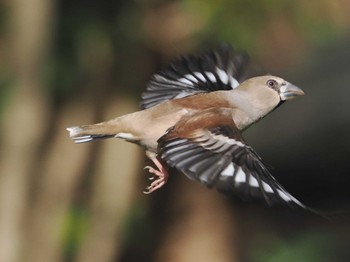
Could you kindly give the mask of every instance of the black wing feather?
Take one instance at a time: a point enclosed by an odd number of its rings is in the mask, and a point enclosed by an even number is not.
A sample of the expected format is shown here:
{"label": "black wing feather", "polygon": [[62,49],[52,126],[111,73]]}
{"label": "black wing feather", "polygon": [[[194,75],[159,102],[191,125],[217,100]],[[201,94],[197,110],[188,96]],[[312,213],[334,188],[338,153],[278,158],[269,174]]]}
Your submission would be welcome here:
{"label": "black wing feather", "polygon": [[256,152],[250,147],[245,144],[238,130],[232,126],[219,125],[211,128],[196,130],[187,137],[176,134],[176,128],[172,129],[159,140],[159,156],[171,166],[182,172],[188,177],[193,180],[197,180],[209,187],[216,187],[220,192],[227,193],[234,192],[243,198],[260,198],[265,200],[267,204],[280,203],[286,203],[290,205],[306,208],[307,207],[287,192],[271,174],[265,166]]}
{"label": "black wing feather", "polygon": [[148,84],[146,90],[142,95],[141,109],[152,107],[160,103],[173,99],[180,98],[203,92],[211,92],[221,90],[229,90],[234,88],[248,77],[247,73],[248,69],[248,57],[246,54],[234,52],[231,46],[227,44],[223,44],[215,50],[204,52],[198,55],[189,55],[182,57],[175,61],[166,69],[159,73],[154,75]]}

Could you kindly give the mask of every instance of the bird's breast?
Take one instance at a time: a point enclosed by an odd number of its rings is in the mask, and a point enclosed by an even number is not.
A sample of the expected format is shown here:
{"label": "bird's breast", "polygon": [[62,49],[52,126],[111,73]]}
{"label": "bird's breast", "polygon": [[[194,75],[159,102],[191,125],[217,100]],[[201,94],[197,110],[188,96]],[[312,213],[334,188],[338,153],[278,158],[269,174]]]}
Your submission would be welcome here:
{"label": "bird's breast", "polygon": [[168,129],[174,126],[184,115],[188,114],[189,111],[183,108],[167,108],[167,105],[160,105],[146,110],[144,110],[144,116],[139,118],[140,120],[138,124],[139,130],[140,144],[148,150],[152,152],[156,152],[158,144],[157,143],[158,139],[166,133]]}

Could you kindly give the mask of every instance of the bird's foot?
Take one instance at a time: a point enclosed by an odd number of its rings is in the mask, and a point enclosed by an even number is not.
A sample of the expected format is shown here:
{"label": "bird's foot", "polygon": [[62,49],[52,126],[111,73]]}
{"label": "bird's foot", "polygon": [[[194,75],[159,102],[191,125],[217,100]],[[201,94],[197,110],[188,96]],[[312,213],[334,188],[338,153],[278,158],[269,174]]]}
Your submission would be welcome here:
{"label": "bird's foot", "polygon": [[[154,180],[146,189],[143,193],[148,194],[149,194],[162,187],[167,181],[168,177],[168,173],[165,167],[161,164],[157,158],[153,158],[155,159],[151,159],[155,164],[157,166],[158,170],[150,166],[146,166],[144,169],[148,170],[149,173],[154,175],[149,178],[150,180]],[[155,180],[153,179],[158,178]]]}

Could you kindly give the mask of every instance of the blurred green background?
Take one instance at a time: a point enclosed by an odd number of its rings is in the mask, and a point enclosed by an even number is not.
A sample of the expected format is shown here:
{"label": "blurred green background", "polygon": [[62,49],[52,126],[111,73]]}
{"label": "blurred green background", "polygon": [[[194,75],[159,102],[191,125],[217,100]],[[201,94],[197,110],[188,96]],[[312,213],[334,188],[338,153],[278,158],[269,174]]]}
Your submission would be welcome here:
{"label": "blurred green background", "polygon": [[[179,1],[139,0],[94,1],[90,0],[5,0],[0,3],[0,255],[1,262],[34,261],[158,261],[240,261],[263,262],[300,261],[306,262],[349,261],[350,251],[349,187],[350,125],[350,2],[345,0],[264,0],[183,0]],[[243,202],[236,197],[228,198],[189,180],[180,174],[173,174],[166,186],[150,195],[142,194],[148,175],[142,168],[145,163],[144,152],[137,146],[114,140],[78,145],[71,143],[65,130],[67,126],[97,122],[137,110],[140,96],[152,74],[163,67],[178,55],[214,47],[222,42],[229,42],[237,49],[247,51],[261,72],[278,75],[299,86],[306,92],[306,96],[287,103],[245,133],[246,139],[273,169],[272,173],[293,195],[310,206],[330,212],[342,210],[346,213],[329,220],[304,212],[282,207],[267,207],[259,203]]]}

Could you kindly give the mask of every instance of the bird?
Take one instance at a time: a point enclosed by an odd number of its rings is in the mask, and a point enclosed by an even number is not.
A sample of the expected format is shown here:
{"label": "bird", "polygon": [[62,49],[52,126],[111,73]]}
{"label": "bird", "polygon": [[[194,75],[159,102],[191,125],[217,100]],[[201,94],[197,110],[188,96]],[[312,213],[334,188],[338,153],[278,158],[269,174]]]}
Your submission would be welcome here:
{"label": "bird", "polygon": [[170,169],[175,169],[192,180],[198,181],[209,188],[214,188],[225,194],[234,194],[243,198],[263,199],[268,205],[282,203],[307,209],[309,208],[288,192],[272,175],[262,159],[252,147],[248,145],[242,135],[243,131],[263,118],[288,100],[304,95],[303,90],[280,77],[267,74],[248,78],[250,59],[246,52],[238,52],[229,44],[221,44],[217,48],[179,57],[163,70],[153,75],[141,97],[140,110],[100,123],[68,127],[69,135],[77,144],[108,138],[119,138],[139,145],[144,148],[147,157],[154,163],[153,167],[149,165],[145,167],[153,180],[143,193],[149,194],[157,190],[167,182]]}

